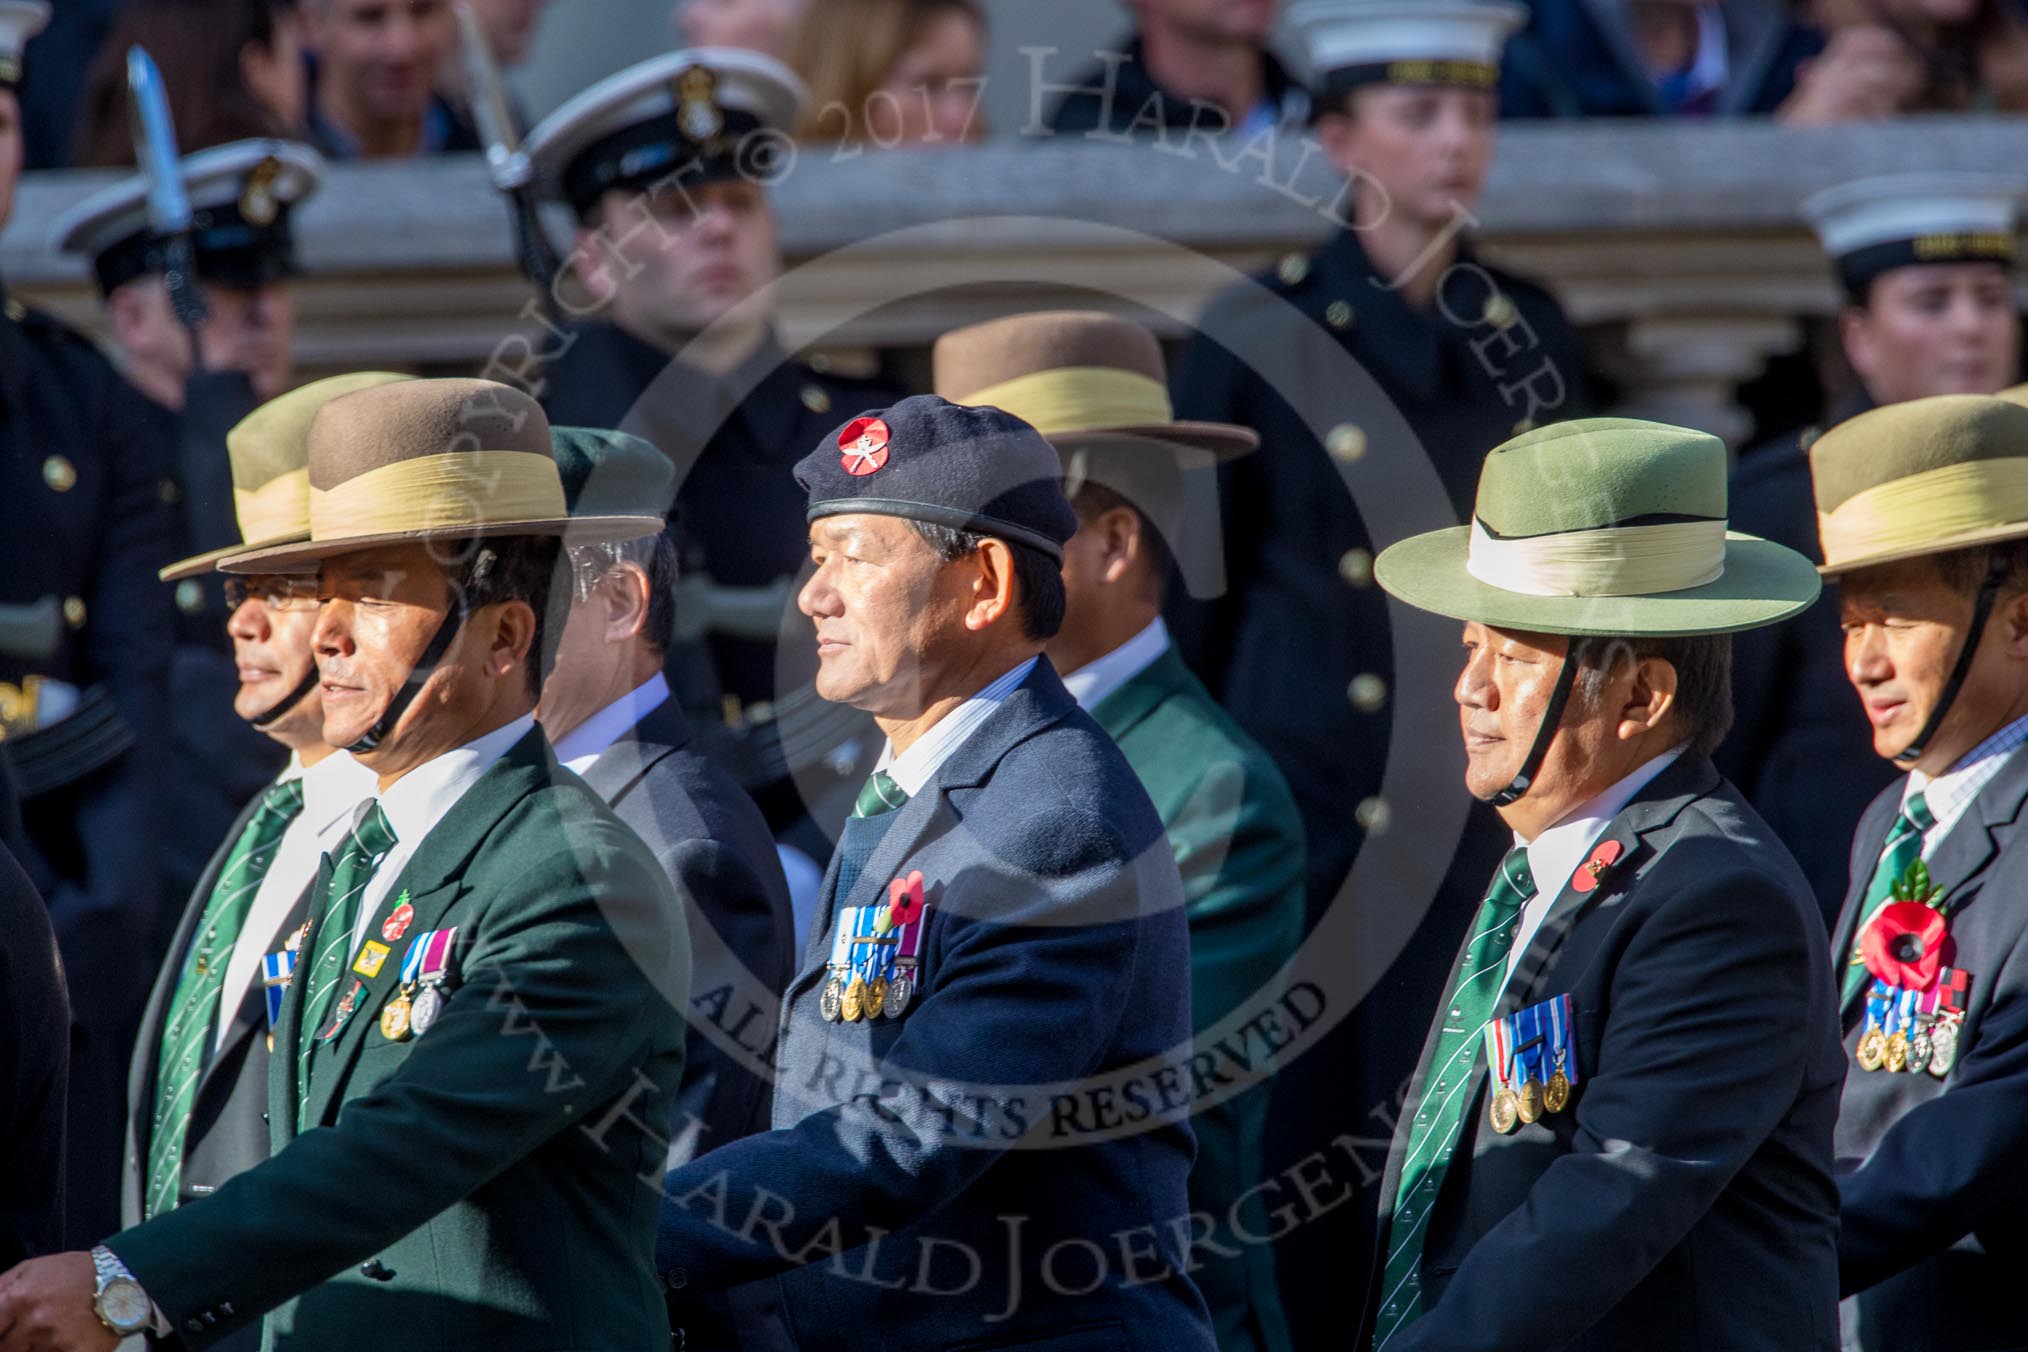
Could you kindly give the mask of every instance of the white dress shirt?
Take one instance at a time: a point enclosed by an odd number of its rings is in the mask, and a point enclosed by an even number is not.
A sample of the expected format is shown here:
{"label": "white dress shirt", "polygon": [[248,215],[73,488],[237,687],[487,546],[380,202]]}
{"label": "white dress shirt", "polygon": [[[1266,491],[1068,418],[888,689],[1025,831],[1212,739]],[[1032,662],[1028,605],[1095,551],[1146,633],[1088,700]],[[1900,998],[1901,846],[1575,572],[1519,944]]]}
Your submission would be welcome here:
{"label": "white dress shirt", "polygon": [[533,714],[527,714],[407,773],[377,797],[398,841],[383,859],[362,893],[353,942],[354,951],[365,941],[373,920],[418,846],[484,774],[534,727]]}
{"label": "white dress shirt", "polygon": [[1088,712],[1155,662],[1169,646],[1170,638],[1163,619],[1158,615],[1147,627],[1110,652],[1063,676],[1064,684],[1078,704]]}
{"label": "white dress shirt", "polygon": [[272,949],[275,933],[304,890],[314,882],[324,853],[337,849],[350,829],[355,806],[374,795],[377,777],[345,751],[335,751],[307,771],[294,753],[276,783],[299,779],[303,782],[304,806],[285,831],[243,923],[227,964],[213,1049],[222,1044],[232,1017],[259,971],[261,958]]}
{"label": "white dress shirt", "polygon": [[603,708],[555,742],[555,756],[572,772],[583,775],[601,755],[670,697],[670,689],[662,672],[658,670],[644,683]]}
{"label": "white dress shirt", "polygon": [[891,740],[883,749],[875,770],[886,770],[904,792],[912,798],[931,782],[942,765],[1027,677],[1039,659],[1031,658],[996,679],[951,711],[925,732],[900,757],[894,754]]}
{"label": "white dress shirt", "polygon": [[1914,792],[1921,791],[1935,823],[1924,836],[1922,855],[1928,859],[1981,791],[2005,766],[2008,755],[2028,740],[2028,717],[2023,717],[1995,732],[1954,763],[1948,771],[1933,778],[1912,770],[1904,782],[1902,797],[1903,805]]}

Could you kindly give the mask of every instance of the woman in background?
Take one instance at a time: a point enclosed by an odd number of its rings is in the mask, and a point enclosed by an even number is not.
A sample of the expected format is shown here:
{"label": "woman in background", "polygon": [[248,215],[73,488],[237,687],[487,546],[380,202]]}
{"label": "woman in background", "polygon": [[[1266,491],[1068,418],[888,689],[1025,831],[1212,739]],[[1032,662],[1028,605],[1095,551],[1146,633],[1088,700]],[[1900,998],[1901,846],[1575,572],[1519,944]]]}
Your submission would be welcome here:
{"label": "woman in background", "polygon": [[875,148],[976,141],[983,138],[982,96],[985,59],[986,20],[977,0],[808,0],[789,35],[789,61],[811,90],[798,139],[806,143]]}

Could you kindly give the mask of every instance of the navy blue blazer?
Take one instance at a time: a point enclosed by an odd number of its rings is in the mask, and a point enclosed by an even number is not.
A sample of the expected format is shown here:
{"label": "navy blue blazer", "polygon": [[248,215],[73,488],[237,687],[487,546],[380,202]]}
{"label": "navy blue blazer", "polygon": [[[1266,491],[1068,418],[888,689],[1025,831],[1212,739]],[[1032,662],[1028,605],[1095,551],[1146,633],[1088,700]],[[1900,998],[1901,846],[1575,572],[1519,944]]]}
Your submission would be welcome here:
{"label": "navy blue blazer", "polygon": [[1043,661],[894,817],[843,904],[864,907],[884,895],[891,880],[920,870],[927,900],[919,992],[901,1017],[827,1023],[818,1009],[839,901],[829,896],[840,866],[835,856],[800,974],[787,993],[776,1058],[775,1130],[724,1146],[669,1174],[657,1262],[670,1286],[720,1286],[779,1271],[785,1306],[803,1352],[898,1352],[1032,1346],[1056,1352],[1170,1352],[1214,1346],[1204,1303],[1185,1271],[1191,1138],[1183,1064],[1191,1038],[1187,935],[1180,880],[1154,808],[1122,755]]}
{"label": "navy blue blazer", "polygon": [[[2028,797],[2028,748],[2016,749],[1930,854],[1930,870],[1952,908],[1950,964],[1970,975],[1957,1059],[1947,1076],[1861,1071],[1850,1060],[1863,1024],[1863,995],[1843,1010],[1848,1069],[1836,1138],[1842,1212],[1839,1251],[1847,1346],[1868,1349],[1990,1349],[2028,1346],[2028,1318],[2014,1286],[2028,1253],[2028,1173],[2021,1162],[2028,1151],[2028,927],[2028,849],[2021,812]],[[1833,958],[1840,968],[1848,961],[1863,908],[1864,891],[1900,804],[1899,779],[1870,806],[1854,839],[1853,884],[1835,936]]]}
{"label": "navy blue blazer", "polygon": [[[1421,1273],[1425,1315],[1388,1343],[1388,1351],[1548,1348],[1797,1352],[1836,1346],[1836,1199],[1830,1149],[1840,1073],[1832,980],[1819,911],[1796,867],[1762,822],[1706,760],[1684,758],[1664,771],[1615,818],[1604,835],[1623,851],[1592,892],[1578,893],[1566,879],[1537,879],[1558,895],[1514,970],[1497,1011],[1503,1015],[1567,993],[1572,996],[1579,1074],[1570,1107],[1503,1136],[1486,1125],[1485,1057],[1476,1058],[1474,1089],[1428,1230]],[[1397,1133],[1380,1195],[1394,1198],[1406,1132]]]}

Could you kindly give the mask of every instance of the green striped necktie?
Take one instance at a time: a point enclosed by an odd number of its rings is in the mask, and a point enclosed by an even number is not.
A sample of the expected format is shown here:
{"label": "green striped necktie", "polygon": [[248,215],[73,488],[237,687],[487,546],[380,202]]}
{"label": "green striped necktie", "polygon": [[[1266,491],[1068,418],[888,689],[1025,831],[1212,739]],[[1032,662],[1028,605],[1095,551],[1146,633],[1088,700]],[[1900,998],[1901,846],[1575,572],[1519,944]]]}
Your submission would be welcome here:
{"label": "green striped necktie", "polygon": [[1854,943],[1850,965],[1846,968],[1840,1003],[1841,1011],[1872,977],[1858,954],[1858,937],[1877,910],[1891,898],[1893,887],[1922,856],[1925,834],[1937,824],[1922,791],[1910,794],[1890,829],[1861,906],[1861,923],[1854,931]]}
{"label": "green striped necktie", "polygon": [[306,943],[316,950],[306,978],[297,1050],[299,1099],[308,1101],[310,1054],[325,1023],[345,972],[357,922],[360,899],[381,861],[398,840],[377,799],[370,806],[343,844],[332,869],[330,885],[319,917]]}
{"label": "green striped necktie", "polygon": [[1422,1091],[1415,1108],[1396,1197],[1386,1232],[1382,1295],[1372,1344],[1376,1350],[1421,1315],[1419,1267],[1429,1217],[1459,1137],[1463,1114],[1476,1099],[1478,1054],[1483,1027],[1492,1015],[1503,987],[1515,923],[1525,903],[1537,893],[1524,848],[1518,846],[1505,857],[1479,912],[1446,1005],[1446,1016],[1420,1075]]}
{"label": "green striped necktie", "polygon": [[232,846],[208,898],[169,1005],[159,1047],[149,1143],[145,1216],[151,1218],[175,1207],[178,1198],[185,1145],[196,1085],[209,1059],[218,1019],[227,1017],[220,1003],[228,965],[248,913],[286,830],[303,807],[303,781],[297,777],[271,786]]}
{"label": "green striped necktie", "polygon": [[876,770],[859,792],[852,813],[855,818],[873,817],[898,809],[908,801],[909,796],[885,770]]}

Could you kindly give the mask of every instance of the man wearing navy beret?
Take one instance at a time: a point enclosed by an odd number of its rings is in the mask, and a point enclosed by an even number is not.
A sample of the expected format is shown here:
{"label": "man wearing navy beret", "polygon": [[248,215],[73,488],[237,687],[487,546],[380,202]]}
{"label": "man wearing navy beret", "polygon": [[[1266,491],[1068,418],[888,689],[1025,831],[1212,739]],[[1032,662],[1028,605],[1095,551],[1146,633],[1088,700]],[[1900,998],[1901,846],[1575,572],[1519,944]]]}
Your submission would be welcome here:
{"label": "man wearing navy beret", "polygon": [[1063,617],[1062,546],[1077,528],[1055,451],[1032,427],[1005,413],[921,396],[847,422],[795,468],[808,497],[812,574],[798,602],[814,623],[820,696],[871,713],[888,742],[837,843],[800,974],[784,996],[772,1131],[730,1143],[669,1174],[657,1261],[670,1288],[719,1287],[777,1272],[798,1345],[809,1351],[1033,1344],[1063,1351],[1212,1348],[1205,1305],[1187,1273],[1191,1144],[1184,1059],[1189,1047],[1188,943],[1179,877],[1155,810],[1120,751],[1070,697],[1041,651]]}

